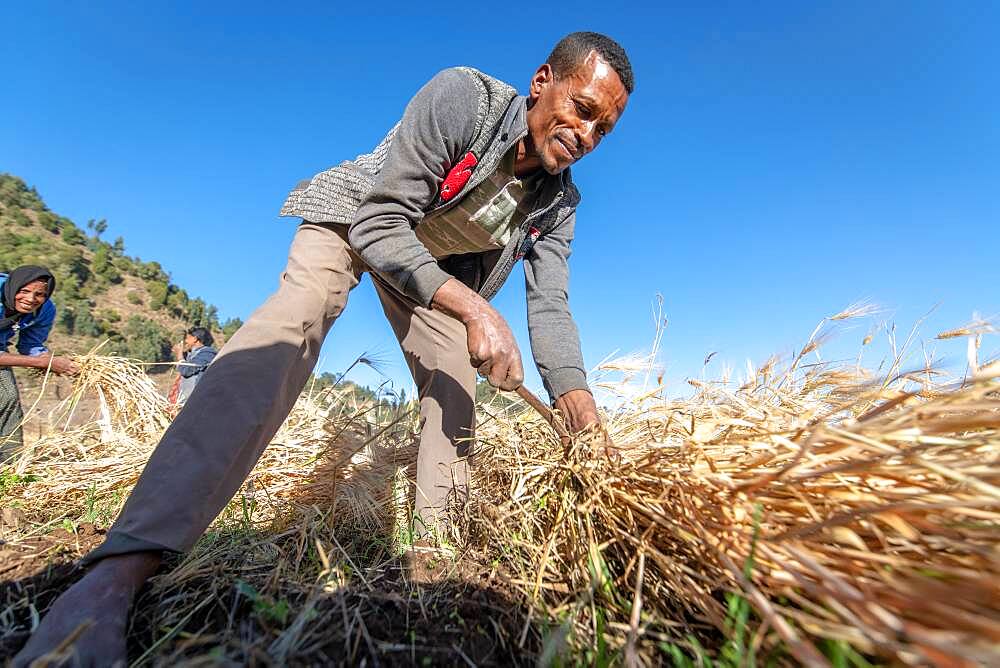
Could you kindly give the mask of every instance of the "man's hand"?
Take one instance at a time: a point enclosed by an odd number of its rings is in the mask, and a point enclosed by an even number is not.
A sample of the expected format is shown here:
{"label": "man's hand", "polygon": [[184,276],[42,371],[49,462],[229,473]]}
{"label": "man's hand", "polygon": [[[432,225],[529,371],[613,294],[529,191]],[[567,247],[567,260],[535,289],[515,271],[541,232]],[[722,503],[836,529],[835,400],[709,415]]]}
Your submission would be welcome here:
{"label": "man's hand", "polygon": [[487,379],[492,385],[506,391],[513,391],[523,383],[524,373],[520,353],[513,335],[506,322],[498,312],[487,304],[487,310],[465,322],[471,364],[477,368],[480,375]]}
{"label": "man's hand", "polygon": [[596,404],[592,394],[588,390],[578,389],[567,392],[556,399],[555,406],[563,416],[571,433],[578,433],[599,422]]}
{"label": "man's hand", "polygon": [[[592,427],[597,434],[603,434],[603,450],[606,457],[621,463],[621,453],[611,440],[606,430],[601,424],[597,413],[596,404],[591,393],[585,390],[570,390],[555,401],[555,406],[562,414],[571,433],[578,434]],[[568,439],[563,439],[564,445],[568,445]]]}
{"label": "man's hand", "polygon": [[515,338],[503,317],[479,295],[454,278],[444,283],[436,292],[432,300],[432,307],[460,321],[466,326],[468,351],[470,355],[470,363],[494,386],[506,391],[513,391],[523,383],[524,373],[521,357]]}
{"label": "man's hand", "polygon": [[184,343],[176,343],[172,348],[173,355],[176,361],[184,361]]}

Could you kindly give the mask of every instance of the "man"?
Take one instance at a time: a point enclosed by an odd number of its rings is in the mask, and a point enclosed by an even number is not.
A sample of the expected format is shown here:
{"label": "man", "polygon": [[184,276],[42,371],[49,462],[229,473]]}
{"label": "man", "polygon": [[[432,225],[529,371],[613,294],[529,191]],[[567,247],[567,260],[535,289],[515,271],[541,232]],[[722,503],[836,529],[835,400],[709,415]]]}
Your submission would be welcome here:
{"label": "man", "polygon": [[577,331],[568,310],[568,258],[579,197],[567,167],[594,149],[614,127],[634,86],[631,67],[622,48],[604,35],[576,32],[561,41],[531,79],[526,98],[506,84],[466,67],[440,72],[413,97],[401,119],[374,151],[321,173],[292,191],[281,213],[302,217],[279,288],[228,342],[161,441],[104,544],[86,558],[93,566],[82,580],[60,597],[15,663],[27,661],[54,646],[88,616],[97,621],[76,643],[82,663],[123,659],[127,612],[136,589],[155,572],[164,550],[187,551],[236,492],[293,405],[314,366],[323,341],[364,271],[369,272],[418,388],[422,425],[416,475],[415,530],[432,542],[449,492],[463,492],[466,478],[465,461],[474,420],[476,370],[501,389],[515,390],[523,380],[521,357],[508,324],[488,303],[520,258],[524,262],[532,352],[548,392],[574,431],[598,422],[597,410],[587,385]]}
{"label": "man", "polygon": [[[0,273],[0,381],[0,464],[5,463],[23,448],[22,431],[23,414],[13,367],[49,369],[58,374],[75,374],[78,369],[76,364],[64,357],[52,356],[44,345],[54,323],[56,308],[50,299],[55,287],[55,279],[49,270],[41,266],[25,265],[12,270],[9,275]],[[8,345],[17,337],[16,353],[7,353]]]}
{"label": "man", "polygon": [[206,370],[217,354],[214,344],[214,338],[206,327],[192,327],[186,334],[183,343],[175,346],[174,351],[175,357],[178,362],[177,369],[179,375],[175,403],[179,405],[186,403],[194,388],[203,377]]}

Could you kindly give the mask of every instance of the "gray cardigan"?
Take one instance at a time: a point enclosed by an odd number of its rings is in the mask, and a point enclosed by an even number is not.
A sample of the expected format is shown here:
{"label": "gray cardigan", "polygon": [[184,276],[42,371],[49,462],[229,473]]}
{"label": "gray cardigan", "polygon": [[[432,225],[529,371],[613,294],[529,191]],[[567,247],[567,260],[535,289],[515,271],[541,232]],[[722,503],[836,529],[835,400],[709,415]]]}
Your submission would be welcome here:
{"label": "gray cardigan", "polygon": [[[518,96],[512,87],[471,68],[450,68],[439,73],[411,99],[401,120],[372,152],[344,162],[299,184],[290,194],[280,213],[312,221],[350,224],[349,242],[367,264],[391,285],[420,304],[428,307],[435,291],[454,275],[488,299],[495,295],[519,259],[524,258],[529,331],[532,353],[547,390],[553,399],[573,389],[588,389],[578,333],[568,307],[568,261],[575,222],[575,208],[581,199],[568,170],[547,179],[531,213],[502,250],[453,257],[438,262],[418,240],[413,230],[424,218],[446,210],[495,170],[504,154],[527,134],[526,98]],[[472,152],[476,163],[467,181],[452,198],[441,197],[441,186],[451,170]]]}
{"label": "gray cardigan", "polygon": [[211,346],[198,345],[200,346],[188,352],[185,356],[185,360],[177,365],[177,371],[181,377],[178,396],[178,403],[185,403],[190,396],[194,388],[201,379],[205,371],[217,355],[216,349]]}

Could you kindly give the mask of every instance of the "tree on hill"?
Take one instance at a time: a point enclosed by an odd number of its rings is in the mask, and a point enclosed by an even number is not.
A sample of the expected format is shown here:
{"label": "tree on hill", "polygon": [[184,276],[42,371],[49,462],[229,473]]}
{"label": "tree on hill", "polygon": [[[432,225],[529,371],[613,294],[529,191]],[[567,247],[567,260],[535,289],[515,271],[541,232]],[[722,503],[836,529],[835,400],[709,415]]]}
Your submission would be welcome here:
{"label": "tree on hill", "polygon": [[10,207],[12,208],[7,208],[3,216],[0,216],[0,221],[5,229],[14,226],[23,227],[28,227],[32,225],[32,221],[21,209]]}
{"label": "tree on hill", "polygon": [[122,277],[115,265],[111,262],[107,246],[102,245],[95,251],[91,262],[91,266],[94,273],[112,283],[121,283]]}
{"label": "tree on hill", "polygon": [[72,227],[68,227],[62,230],[62,238],[68,243],[74,245],[86,245],[86,237],[80,229],[75,226]]}
{"label": "tree on hill", "polygon": [[50,212],[46,211],[41,211],[36,214],[36,219],[39,225],[48,232],[55,234],[59,234],[63,226],[61,220]]}
{"label": "tree on hill", "polygon": [[99,319],[94,314],[92,305],[88,300],[77,299],[60,304],[57,317],[57,323],[67,334],[91,337],[99,337],[105,334],[106,330]]}
{"label": "tree on hill", "polygon": [[166,305],[169,292],[167,283],[160,281],[151,281],[147,283],[147,290],[150,296],[149,302],[149,306],[156,310],[161,309]]}
{"label": "tree on hill", "polygon": [[376,406],[395,407],[406,404],[405,391],[397,396],[390,392],[386,392],[381,388],[372,389],[371,387],[359,385],[353,381],[347,380],[340,374],[324,372],[317,376],[313,375],[306,385],[306,390],[317,393],[328,388],[335,387],[339,390],[350,394],[356,403]]}
{"label": "tree on hill", "polygon": [[0,203],[5,205],[38,211],[42,211],[46,209],[35,189],[26,185],[24,181],[17,177],[6,173],[0,173]]}
{"label": "tree on hill", "polygon": [[222,324],[221,329],[224,335],[227,340],[243,325],[243,321],[239,318],[229,318]]}
{"label": "tree on hill", "polygon": [[104,219],[97,221],[90,219],[87,224],[87,228],[92,230],[96,239],[107,230],[108,225],[107,221]]}
{"label": "tree on hill", "polygon": [[125,356],[149,362],[163,362],[171,360],[171,344],[169,334],[165,328],[150,319],[140,315],[132,315],[128,320],[123,330],[124,341],[121,353]]}

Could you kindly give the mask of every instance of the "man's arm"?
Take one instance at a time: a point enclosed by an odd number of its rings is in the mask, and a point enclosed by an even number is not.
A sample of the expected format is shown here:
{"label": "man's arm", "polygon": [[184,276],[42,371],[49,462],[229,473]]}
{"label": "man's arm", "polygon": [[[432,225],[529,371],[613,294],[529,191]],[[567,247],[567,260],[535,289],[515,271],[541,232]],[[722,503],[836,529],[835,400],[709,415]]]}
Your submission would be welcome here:
{"label": "man's arm", "polygon": [[407,106],[382,168],[372,189],[357,210],[349,235],[351,245],[371,268],[398,290],[424,306],[429,306],[435,293],[450,278],[416,237],[414,229],[437,197],[439,188],[449,169],[463,157],[462,153],[471,142],[476,126],[479,90],[468,73],[450,68],[438,74],[416,94]]}
{"label": "man's arm", "polygon": [[0,366],[28,368],[34,368],[43,370],[51,368],[54,373],[71,375],[76,373],[79,369],[75,363],[64,357],[53,356],[48,352],[35,355],[27,355],[2,352],[0,356]]}
{"label": "man's arm", "polygon": [[438,74],[416,94],[408,105],[381,171],[371,191],[359,207],[349,233],[350,244],[372,269],[402,293],[424,306],[439,310],[465,324],[471,363],[497,387],[514,390],[523,380],[523,367],[515,339],[503,318],[481,297],[444,271],[415,235],[414,229],[437,197],[441,183],[451,167],[461,160],[475,133],[480,90],[468,73],[454,68]]}
{"label": "man's arm", "polygon": [[28,368],[44,369],[48,369],[50,355],[46,354],[35,355],[33,356],[14,353],[0,352],[0,366]]}
{"label": "man's arm", "polygon": [[598,421],[596,405],[587,383],[578,330],[570,312],[568,294],[570,244],[573,238],[576,214],[571,214],[568,218],[536,242],[524,260],[527,301],[528,325],[533,356],[548,393],[567,420],[572,431],[579,431]]}

